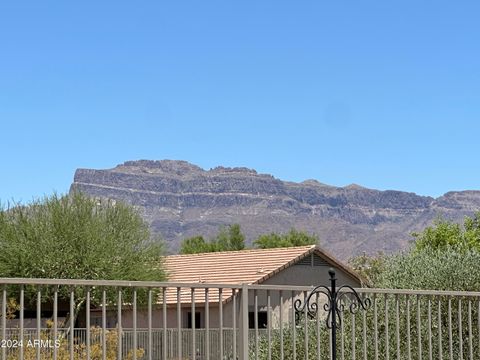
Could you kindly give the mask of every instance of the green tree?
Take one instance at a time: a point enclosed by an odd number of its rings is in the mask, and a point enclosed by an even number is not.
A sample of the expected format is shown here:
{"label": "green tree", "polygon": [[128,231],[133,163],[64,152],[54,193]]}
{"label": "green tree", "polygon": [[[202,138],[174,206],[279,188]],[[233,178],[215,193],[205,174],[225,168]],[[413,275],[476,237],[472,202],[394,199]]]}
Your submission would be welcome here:
{"label": "green tree", "polygon": [[299,231],[293,228],[289,232],[282,234],[275,233],[265,234],[258,237],[253,243],[257,247],[263,249],[270,248],[299,246],[310,245],[318,244],[319,240],[317,236],[313,234],[309,234],[303,231]]}
{"label": "green tree", "polygon": [[215,243],[205,241],[204,236],[195,236],[190,238],[184,239],[181,244],[180,253],[182,254],[186,254],[203,253],[216,251]]}
{"label": "green tree", "polygon": [[416,239],[414,247],[415,250],[421,250],[426,248],[437,249],[443,249],[449,247],[454,247],[458,249],[480,251],[480,212],[478,212],[472,217],[465,217],[463,225],[458,224],[447,220],[437,219],[433,225],[426,228],[421,233],[414,233],[413,235]]}
{"label": "green tree", "polygon": [[217,251],[230,251],[241,250],[245,249],[245,237],[242,233],[239,224],[233,224],[228,226],[221,228],[216,238],[215,242]]}
{"label": "green tree", "polygon": [[364,279],[366,280],[366,286],[373,286],[377,283],[380,276],[385,268],[385,264],[387,256],[381,252],[374,256],[367,255],[366,253],[359,256],[351,258],[349,261],[349,265]]}
{"label": "green tree", "polygon": [[363,255],[350,260],[350,265],[368,280],[371,286],[383,288],[425,289],[436,290],[480,291],[480,268],[476,264],[480,263],[480,211],[472,217],[466,217],[463,225],[440,219],[436,220],[432,226],[426,227],[423,231],[413,234],[415,241],[410,249],[400,253],[389,255],[379,254],[375,256]]}
{"label": "green tree", "polygon": [[213,238],[207,242],[202,236],[196,236],[182,240],[180,252],[182,254],[189,254],[210,252],[243,250],[245,247],[245,237],[242,232],[239,224],[232,224],[232,225],[220,227],[218,234]]}
{"label": "green tree", "polygon": [[463,246],[463,229],[459,224],[439,219],[435,221],[434,225],[426,228],[421,232],[412,234],[415,239],[414,249],[419,250],[430,248],[439,249],[451,246]]}
{"label": "green tree", "polygon": [[[166,279],[162,264],[163,246],[158,242],[151,238],[148,226],[132,206],[119,202],[93,199],[79,193],[73,193],[65,196],[54,195],[37,200],[26,206],[18,205],[0,210],[0,277],[112,280],[153,280],[158,281]],[[85,289],[76,289],[75,299],[76,305],[75,318],[83,305],[85,300]],[[91,288],[92,303],[98,302],[101,295],[99,289]],[[70,289],[64,288],[58,289],[60,299],[68,299]],[[45,301],[51,294],[52,289],[44,289]],[[35,289],[26,289],[26,294],[34,295]]]}

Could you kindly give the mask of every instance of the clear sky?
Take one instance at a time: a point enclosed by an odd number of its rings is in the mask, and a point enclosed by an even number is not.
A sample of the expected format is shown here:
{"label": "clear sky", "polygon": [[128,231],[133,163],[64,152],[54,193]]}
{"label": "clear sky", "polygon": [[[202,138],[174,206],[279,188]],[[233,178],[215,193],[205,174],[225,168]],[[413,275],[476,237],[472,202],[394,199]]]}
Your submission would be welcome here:
{"label": "clear sky", "polygon": [[247,166],[285,180],[300,181],[312,178],[338,187],[354,183],[373,188],[403,190],[436,197],[449,190],[480,189],[480,1],[368,1],[309,1],[224,1],[3,1],[0,5],[0,201],[16,200],[26,202],[37,196],[68,191],[76,168],[110,168],[129,159],[183,159],[206,168],[217,166]]}

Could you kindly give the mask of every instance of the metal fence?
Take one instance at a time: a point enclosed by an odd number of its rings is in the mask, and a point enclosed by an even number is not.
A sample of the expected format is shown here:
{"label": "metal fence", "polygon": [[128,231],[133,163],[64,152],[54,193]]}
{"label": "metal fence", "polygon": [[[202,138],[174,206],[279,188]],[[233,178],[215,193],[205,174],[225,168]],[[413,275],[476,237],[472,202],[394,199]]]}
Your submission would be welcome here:
{"label": "metal fence", "polygon": [[[331,333],[326,324],[326,300],[322,294],[316,294],[314,304],[318,312],[295,311],[294,300],[305,301],[312,287],[266,285],[190,284],[157,282],[95,281],[27,279],[0,279],[0,342],[2,359],[57,359],[61,360],[96,359],[108,360],[119,359],[192,359],[199,360],[252,359],[259,360],[331,359]],[[356,289],[362,298],[372,300],[368,310],[356,313],[342,312],[335,343],[339,360],[428,359],[470,360],[480,359],[480,293],[373,289]],[[340,308],[349,308],[347,297],[340,304]],[[52,322],[46,326],[46,318]]]}

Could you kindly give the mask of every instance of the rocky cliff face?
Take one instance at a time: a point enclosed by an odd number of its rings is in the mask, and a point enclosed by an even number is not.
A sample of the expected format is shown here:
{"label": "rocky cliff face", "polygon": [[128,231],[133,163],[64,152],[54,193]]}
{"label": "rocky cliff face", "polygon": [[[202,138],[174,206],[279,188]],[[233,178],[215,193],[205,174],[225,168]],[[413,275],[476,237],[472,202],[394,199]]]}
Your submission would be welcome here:
{"label": "rocky cliff face", "polygon": [[175,253],[182,238],[200,234],[210,236],[217,232],[219,226],[224,224],[239,223],[250,242],[260,234],[270,232],[284,232],[293,227],[318,234],[324,247],[342,259],[364,252],[373,253],[379,251],[390,252],[405,248],[412,239],[410,233],[423,228],[438,216],[458,221],[480,209],[480,191],[450,192],[436,199],[398,191],[378,191],[354,185],[340,188],[326,185],[314,180],[308,180],[301,183],[285,182],[265,174],[259,174],[252,169],[218,167],[207,171],[187,162],[166,160],[158,161],[141,160],[128,162],[108,170],[77,169],[71,190],[79,190],[93,196],[124,200],[138,207],[155,232],[159,232],[167,242],[170,251]]}

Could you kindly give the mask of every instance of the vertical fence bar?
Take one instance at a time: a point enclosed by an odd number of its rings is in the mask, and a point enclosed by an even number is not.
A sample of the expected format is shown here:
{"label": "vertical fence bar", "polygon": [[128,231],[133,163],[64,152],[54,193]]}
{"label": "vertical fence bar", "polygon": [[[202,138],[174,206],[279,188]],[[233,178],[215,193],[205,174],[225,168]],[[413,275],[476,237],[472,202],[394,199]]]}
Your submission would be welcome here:
{"label": "vertical fence bar", "polygon": [[147,318],[148,334],[148,360],[152,360],[153,356],[152,351],[153,346],[152,341],[152,290],[150,287],[148,290]]}
{"label": "vertical fence bar", "polygon": [[[37,299],[36,320],[36,324],[37,328],[36,329],[38,342],[40,343],[41,337],[41,288],[40,285],[37,289]],[[41,350],[40,346],[36,346],[36,360],[40,360],[41,356]]]}
{"label": "vertical fence bar", "polygon": [[418,349],[418,359],[421,360],[422,360],[422,346],[421,327],[421,310],[420,295],[417,295],[417,329]]}
{"label": "vertical fence bar", "polygon": [[123,358],[122,355],[122,300],[122,289],[120,288],[118,289],[117,304],[117,331],[118,335],[117,346],[117,360],[121,360]]}
{"label": "vertical fence bar", "polygon": [[291,291],[291,310],[292,330],[292,345],[293,355],[293,359],[296,359],[296,322],[294,305],[295,297],[295,292],[293,291]]}
{"label": "vertical fence bar", "polygon": [[316,312],[316,325],[317,345],[317,360],[320,360],[321,356],[321,335],[320,320],[319,301],[319,293],[316,293],[316,307],[317,305]]}
{"label": "vertical fence bar", "polygon": [[[21,344],[23,344],[24,336],[24,287],[25,286],[21,285],[20,292],[20,310],[19,308],[20,313],[20,317],[19,340]],[[22,360],[24,359],[24,350],[23,346],[19,346],[19,359]]]}
{"label": "vertical fence bar", "polygon": [[164,359],[167,359],[167,296],[166,298],[167,292],[167,288],[163,286],[162,291],[162,318],[163,346],[163,350],[162,354]]}
{"label": "vertical fence bar", "polygon": [[192,360],[196,360],[196,330],[195,301],[195,288],[191,288],[191,329],[192,341],[191,346],[192,356]]}
{"label": "vertical fence bar", "polygon": [[477,346],[478,352],[478,357],[480,360],[480,300],[477,300],[477,307],[478,305],[477,312],[477,319],[478,323],[477,325],[478,343],[478,348]]}
{"label": "vertical fence bar", "polygon": [[[239,315],[239,356],[238,360],[249,360],[249,318],[248,320],[249,315],[248,311],[249,303],[249,293],[248,284],[242,284],[241,293]],[[267,293],[267,297],[269,296]]]}
{"label": "vertical fence bar", "polygon": [[367,326],[366,311],[362,311],[362,315],[363,331],[363,360],[367,360],[368,349],[367,348]]}
{"label": "vertical fence bar", "polygon": [[133,328],[133,360],[137,359],[137,331],[137,291],[135,287],[133,290],[133,312],[132,316]]}
{"label": "vertical fence bar", "polygon": [[376,294],[373,294],[374,312],[374,352],[375,360],[378,360],[379,356],[378,337],[378,320],[377,311],[378,313],[377,307]]}
{"label": "vertical fence bar", "polygon": [[338,290],[336,286],[336,281],[335,272],[332,268],[328,271],[330,279],[330,284],[329,301],[328,305],[331,311],[330,319],[329,320],[327,316],[327,321],[330,320],[331,327],[331,336],[330,340],[332,344],[332,354],[331,356],[332,360],[337,360],[337,314],[338,316],[338,322],[342,321],[341,311],[339,311],[342,307],[341,303],[338,302],[339,298]]}
{"label": "vertical fence bar", "polygon": [[386,349],[385,354],[385,360],[389,360],[390,351],[389,348],[389,313],[388,298],[388,294],[384,294],[385,310],[385,345]]}
{"label": "vertical fence bar", "polygon": [[[342,311],[339,315],[340,319],[340,329],[341,337],[340,342],[341,360],[345,360],[345,356],[344,337],[345,337],[344,330],[344,314]],[[343,303],[343,301],[340,302],[342,303],[338,305],[341,307],[344,306]]]}
{"label": "vertical fence bar", "polygon": [[70,292],[70,311],[69,309],[70,315],[70,329],[69,336],[70,334],[69,349],[69,356],[70,360],[74,360],[74,338],[75,316],[75,312],[74,287],[71,287]]}
{"label": "vertical fence bar", "polygon": [[90,360],[91,352],[90,321],[90,304],[91,300],[90,295],[90,290],[87,286],[86,291],[86,341],[86,352],[87,360]]}
{"label": "vertical fence bar", "polygon": [[178,359],[182,359],[182,332],[181,327],[182,325],[181,320],[182,322],[181,307],[181,288],[177,286],[177,305],[176,309],[177,313],[177,353]]}
{"label": "vertical fence bar", "polygon": [[255,360],[258,360],[258,356],[259,346],[258,339],[259,335],[258,328],[258,294],[256,288],[253,292],[254,304],[254,322],[255,340],[254,344],[255,348]]}
{"label": "vertical fence bar", "polygon": [[224,359],[224,350],[223,329],[223,296],[222,298],[223,289],[220,288],[218,297],[219,305],[219,344],[220,350],[219,355],[220,353],[220,359]]}
{"label": "vertical fence bar", "polygon": [[306,291],[304,293],[304,300],[303,300],[305,305],[304,314],[304,350],[307,357],[308,357],[309,340],[308,331],[308,305],[306,304],[306,300],[308,295]]}
{"label": "vertical fence bar", "polygon": [[472,324],[472,312],[471,299],[469,299],[468,304],[468,329],[469,349],[469,356],[470,360],[473,360],[473,342],[472,337],[473,339]]}
{"label": "vertical fence bar", "polygon": [[328,331],[329,340],[328,338],[329,346],[329,359],[332,359],[334,356],[334,351],[332,346],[333,340],[333,334],[332,336],[333,331],[331,330]]}
{"label": "vertical fence bar", "polygon": [[102,333],[101,337],[102,345],[102,360],[106,360],[107,351],[106,338],[106,292],[105,287],[102,291]]}
{"label": "vertical fence bar", "polygon": [[395,300],[396,328],[396,343],[397,347],[396,351],[397,355],[397,360],[400,360],[401,356],[400,337],[400,309],[399,296],[397,293],[395,296]]}
{"label": "vertical fence bar", "polygon": [[429,356],[429,360],[433,360],[432,355],[433,357],[432,350],[433,350],[432,345],[432,325],[431,306],[431,298],[429,295],[428,300],[428,338]]}
{"label": "vertical fence bar", "polygon": [[266,293],[267,299],[267,331],[268,351],[268,360],[271,360],[272,356],[271,341],[271,297],[270,292],[268,289]]}
{"label": "vertical fence bar", "polygon": [[209,330],[210,332],[210,326],[209,321],[210,323],[209,306],[209,290],[207,287],[205,290],[205,334],[206,360],[210,360],[210,335]]}
{"label": "vertical fence bar", "polygon": [[233,337],[232,341],[233,345],[233,359],[237,359],[237,328],[236,330],[237,325],[236,320],[237,313],[236,296],[236,290],[232,288],[232,297],[233,305],[232,303],[233,309],[232,313],[233,315]]}
{"label": "vertical fence bar", "polygon": [[453,343],[452,324],[452,304],[451,297],[449,297],[448,300],[448,323],[449,343],[449,350],[450,360],[454,360],[453,355]]}
{"label": "vertical fence bar", "polygon": [[[7,298],[7,292],[5,284],[2,290],[2,339],[6,340],[6,318]],[[2,346],[1,349],[2,356],[2,360],[6,360],[6,347]]]}
{"label": "vertical fence bar", "polygon": [[459,343],[459,359],[462,360],[463,358],[463,337],[462,318],[462,302],[461,297],[458,301],[458,323]]}
{"label": "vertical fence bar", "polygon": [[410,323],[410,299],[408,293],[405,298],[406,304],[406,311],[407,315],[406,319],[407,325],[407,357],[409,360],[412,358],[411,353],[411,342]]}
{"label": "vertical fence bar", "polygon": [[351,318],[352,334],[352,347],[351,345],[352,354],[351,359],[354,360],[356,359],[356,331],[355,326],[356,328],[355,319],[355,313],[352,313]]}
{"label": "vertical fence bar", "polygon": [[442,331],[442,314],[441,297],[438,297],[438,344],[439,348],[438,352],[439,356],[439,360],[443,360],[443,353],[442,336],[443,332]]}
{"label": "vertical fence bar", "polygon": [[[279,323],[280,337],[280,360],[284,360],[284,352],[283,345],[284,347],[283,330],[283,303],[284,299],[283,296],[283,292],[284,291],[280,290],[279,295],[279,310],[280,314],[279,315],[279,319],[280,325]],[[480,327],[480,319],[479,321],[479,329]]]}
{"label": "vertical fence bar", "polygon": [[[53,341],[57,341],[58,331],[58,286],[54,286],[54,292],[53,313],[53,323],[54,321],[53,328]],[[56,360],[57,358],[57,353],[58,351],[56,346],[54,346],[53,351],[53,359]]]}

